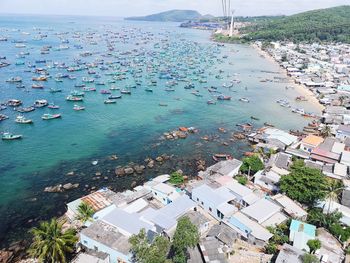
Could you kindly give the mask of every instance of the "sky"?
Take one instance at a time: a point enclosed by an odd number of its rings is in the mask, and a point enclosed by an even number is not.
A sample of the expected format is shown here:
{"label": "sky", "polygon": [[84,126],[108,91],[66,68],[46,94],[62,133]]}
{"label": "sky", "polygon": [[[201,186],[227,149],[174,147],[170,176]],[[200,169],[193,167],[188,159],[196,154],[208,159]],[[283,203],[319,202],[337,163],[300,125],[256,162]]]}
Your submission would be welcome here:
{"label": "sky", "polygon": [[[222,15],[221,0],[122,0],[0,0],[0,13],[15,14],[45,14],[68,15],[82,15],[109,16],[122,17],[144,15],[175,9],[187,9],[196,10],[203,14]],[[350,0],[231,0],[231,5],[235,11],[235,15],[251,16],[264,15],[278,15],[282,14],[287,15],[309,10],[329,7],[350,4]]]}

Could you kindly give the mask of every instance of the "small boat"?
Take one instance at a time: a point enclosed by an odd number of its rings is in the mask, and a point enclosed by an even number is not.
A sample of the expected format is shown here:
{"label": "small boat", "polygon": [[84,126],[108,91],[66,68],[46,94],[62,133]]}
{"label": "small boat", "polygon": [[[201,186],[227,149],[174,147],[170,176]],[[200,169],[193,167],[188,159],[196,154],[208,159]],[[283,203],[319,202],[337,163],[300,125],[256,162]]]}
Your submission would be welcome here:
{"label": "small boat", "polygon": [[16,108],[16,111],[22,113],[27,113],[35,110],[35,107],[31,106],[27,107]]}
{"label": "small boat", "polygon": [[258,118],[253,116],[249,117],[253,120],[261,120]]}
{"label": "small boat", "polygon": [[153,92],[153,89],[149,88],[146,88],[145,91],[148,92]]}
{"label": "small boat", "polygon": [[7,101],[7,105],[12,107],[16,107],[22,105],[22,101],[20,100],[15,99],[11,99]]}
{"label": "small boat", "polygon": [[127,90],[123,89],[125,90],[121,90],[121,92],[120,90],[121,94],[126,94],[131,95],[131,91]]}
{"label": "small boat", "polygon": [[76,97],[83,97],[85,95],[84,92],[76,91],[78,90],[74,90],[70,92],[70,95]]}
{"label": "small boat", "polygon": [[22,88],[20,89],[25,88],[25,85],[21,84],[17,84],[16,87],[17,88]]}
{"label": "small boat", "polygon": [[83,88],[84,92],[87,92],[96,91],[96,88],[92,87],[85,87]]}
{"label": "small boat", "polygon": [[268,127],[274,127],[274,125],[267,122],[265,122],[264,125]]}
{"label": "small boat", "polygon": [[100,93],[103,94],[111,94],[111,91],[107,90],[101,90]]}
{"label": "small boat", "polygon": [[32,84],[32,88],[35,89],[42,89],[45,87],[41,84]]}
{"label": "small boat", "polygon": [[217,100],[231,100],[231,97],[229,96],[219,95],[217,98]]}
{"label": "small boat", "polygon": [[63,92],[62,91],[62,89],[52,88],[50,88],[50,92],[53,93]]}
{"label": "small boat", "polygon": [[18,115],[15,120],[16,123],[25,124],[30,124],[34,122],[30,119],[28,119],[21,115]]}
{"label": "small boat", "polygon": [[209,105],[213,105],[217,103],[213,100],[208,100],[207,103]]}
{"label": "small boat", "polygon": [[5,120],[9,118],[7,115],[1,114],[0,115],[0,121],[1,121]]}
{"label": "small boat", "polygon": [[116,102],[116,100],[106,99],[108,100],[104,100],[104,104],[115,104]]}
{"label": "small boat", "polygon": [[84,106],[74,105],[73,110],[78,111],[85,110],[85,107]]}
{"label": "small boat", "polygon": [[35,81],[47,81],[48,77],[46,76],[40,76],[38,77],[32,77],[32,80]]}
{"label": "small boat", "polygon": [[166,107],[169,105],[165,103],[159,103],[159,106]]}
{"label": "small boat", "polygon": [[171,88],[166,88],[165,91],[170,92],[174,92],[176,90]]}
{"label": "small boat", "polygon": [[111,95],[107,98],[111,100],[117,99],[121,99],[123,97],[120,95]]}
{"label": "small boat", "polygon": [[240,98],[239,101],[249,103],[250,102],[248,98],[242,97],[244,98]]}
{"label": "small boat", "polygon": [[213,156],[213,160],[217,162],[221,160],[228,160],[232,159],[232,156],[228,154],[214,154]]}
{"label": "small boat", "polygon": [[41,108],[47,106],[48,104],[47,100],[36,100],[34,104],[34,107],[39,108]]}
{"label": "small boat", "polygon": [[61,114],[51,114],[47,113],[43,115],[42,114],[42,119],[45,120],[49,120],[54,119],[61,118]]}
{"label": "small boat", "polygon": [[66,100],[69,101],[83,101],[83,98],[81,97],[76,97],[72,95],[70,95],[66,97]]}
{"label": "small boat", "polygon": [[52,104],[48,105],[48,108],[53,109],[59,109],[60,107],[59,106],[54,104],[55,103],[50,103]]}
{"label": "small boat", "polygon": [[22,135],[15,135],[8,132],[4,132],[6,133],[3,133],[2,138],[2,140],[14,140],[21,139],[22,137]]}
{"label": "small boat", "polygon": [[93,166],[96,166],[98,164],[98,160],[93,161],[91,162]]}
{"label": "small boat", "polygon": [[9,79],[5,81],[11,83],[22,82],[22,78],[20,77],[12,77]]}

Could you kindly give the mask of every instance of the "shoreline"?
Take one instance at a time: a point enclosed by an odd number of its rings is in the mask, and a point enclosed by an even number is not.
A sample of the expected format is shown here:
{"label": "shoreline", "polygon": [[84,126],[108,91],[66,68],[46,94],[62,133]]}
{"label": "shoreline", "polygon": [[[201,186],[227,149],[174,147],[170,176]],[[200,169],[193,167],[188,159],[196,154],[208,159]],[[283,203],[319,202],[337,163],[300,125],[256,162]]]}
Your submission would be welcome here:
{"label": "shoreline", "polygon": [[314,93],[304,85],[295,83],[295,79],[291,76],[290,77],[287,73],[273,57],[272,55],[267,52],[263,50],[255,44],[250,44],[250,46],[254,48],[260,56],[261,55],[265,59],[272,63],[273,63],[279,67],[279,71],[286,76],[286,77],[290,83],[295,89],[295,90],[299,95],[303,96],[308,100],[307,102],[311,104],[317,108],[321,113],[325,108],[319,101]]}

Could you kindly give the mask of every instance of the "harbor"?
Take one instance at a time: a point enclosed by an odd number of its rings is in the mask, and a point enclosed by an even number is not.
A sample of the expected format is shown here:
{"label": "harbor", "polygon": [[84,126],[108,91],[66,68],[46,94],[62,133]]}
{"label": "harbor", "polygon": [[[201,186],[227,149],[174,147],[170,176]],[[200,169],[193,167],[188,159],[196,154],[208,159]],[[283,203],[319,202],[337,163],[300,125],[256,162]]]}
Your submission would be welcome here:
{"label": "harbor", "polygon": [[[213,155],[224,154],[239,158],[250,149],[248,141],[238,139],[234,135],[242,129],[237,125],[250,123],[256,129],[267,123],[282,129],[302,129],[311,120],[275,103],[284,98],[305,111],[320,116],[320,108],[305,101],[295,102],[295,98],[302,95],[297,88],[285,88],[293,85],[277,65],[260,56],[256,50],[246,45],[219,45],[210,41],[210,32],[179,28],[177,23],[169,23],[166,29],[161,23],[134,22],[103,19],[91,22],[84,18],[71,17],[63,23],[61,18],[42,18],[21,17],[14,22],[10,17],[2,16],[1,20],[0,36],[6,36],[7,41],[1,41],[1,64],[0,75],[2,80],[0,92],[1,112],[0,130],[5,138],[21,135],[21,140],[0,140],[0,165],[1,173],[0,196],[1,226],[0,230],[1,242],[13,240],[38,221],[59,215],[65,211],[65,203],[104,186],[120,191],[142,183],[155,176],[176,169],[181,169],[189,176],[196,173],[199,166],[214,164]],[[177,139],[170,133],[180,127],[194,127],[198,132],[188,135],[185,140]],[[61,184],[57,191],[43,191]],[[125,174],[117,176],[116,171],[122,168]],[[152,158],[154,165],[149,165]]]}

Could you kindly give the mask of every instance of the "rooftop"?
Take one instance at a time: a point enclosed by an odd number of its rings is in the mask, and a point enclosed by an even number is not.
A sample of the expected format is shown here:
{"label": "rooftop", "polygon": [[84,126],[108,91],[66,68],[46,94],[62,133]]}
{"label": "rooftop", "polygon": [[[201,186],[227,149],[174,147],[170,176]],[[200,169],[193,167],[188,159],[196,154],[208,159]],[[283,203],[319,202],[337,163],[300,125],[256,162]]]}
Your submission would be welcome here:
{"label": "rooftop", "polygon": [[308,136],[302,139],[302,143],[308,144],[316,147],[317,146],[323,142],[324,140],[323,138],[318,136],[312,135],[308,135]]}
{"label": "rooftop", "polygon": [[260,224],[267,220],[275,214],[279,212],[281,209],[279,206],[268,200],[264,198],[263,198],[251,205],[241,210],[241,212],[260,223]]}

